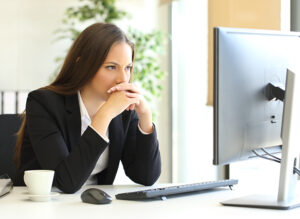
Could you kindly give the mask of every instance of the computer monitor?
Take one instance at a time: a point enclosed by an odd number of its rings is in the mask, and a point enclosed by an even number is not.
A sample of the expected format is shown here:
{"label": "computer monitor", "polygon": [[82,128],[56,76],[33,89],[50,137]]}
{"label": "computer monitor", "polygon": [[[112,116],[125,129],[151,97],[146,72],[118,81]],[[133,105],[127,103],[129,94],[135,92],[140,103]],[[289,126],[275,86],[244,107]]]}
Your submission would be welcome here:
{"label": "computer monitor", "polygon": [[[290,124],[290,114],[291,104],[284,102],[293,96],[293,86],[295,75],[287,69],[296,69],[300,59],[300,33],[246,29],[218,27],[214,29],[214,162],[216,166],[256,157],[255,151],[261,149],[267,149],[269,153],[284,151],[288,145],[287,141],[283,144],[283,136],[289,137],[289,125],[284,129],[284,124]],[[282,152],[282,164],[288,161],[289,165],[281,165],[281,176],[286,179],[280,179],[279,195],[275,199],[269,200],[265,197],[252,197],[225,202],[222,204],[231,205],[287,209],[293,207],[299,206],[300,201],[290,202],[295,199],[286,195],[293,193],[293,188],[296,180],[290,163],[294,163],[294,158],[288,157]],[[295,152],[297,148],[293,145],[293,156],[299,158],[299,151]],[[285,90],[287,86],[287,77],[289,81],[289,95]],[[293,179],[293,183],[289,180]]]}

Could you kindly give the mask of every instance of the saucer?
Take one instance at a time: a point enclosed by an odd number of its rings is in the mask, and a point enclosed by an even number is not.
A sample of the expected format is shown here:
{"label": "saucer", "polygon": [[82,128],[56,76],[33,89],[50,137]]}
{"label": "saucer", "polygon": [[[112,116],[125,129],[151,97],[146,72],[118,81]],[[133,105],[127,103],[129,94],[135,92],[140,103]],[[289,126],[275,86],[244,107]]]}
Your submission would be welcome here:
{"label": "saucer", "polygon": [[59,193],[57,192],[52,192],[48,195],[38,195],[28,194],[30,200],[40,202],[48,201],[53,197],[55,197],[59,195]]}

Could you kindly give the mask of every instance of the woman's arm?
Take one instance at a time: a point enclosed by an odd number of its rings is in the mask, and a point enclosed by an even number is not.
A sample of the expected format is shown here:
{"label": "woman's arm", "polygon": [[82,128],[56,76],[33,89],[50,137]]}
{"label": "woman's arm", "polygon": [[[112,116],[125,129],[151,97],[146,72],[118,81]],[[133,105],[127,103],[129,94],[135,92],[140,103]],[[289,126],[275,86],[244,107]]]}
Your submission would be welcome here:
{"label": "woman's arm", "polygon": [[[124,82],[113,87],[108,90],[108,93],[126,92],[126,96],[131,99],[131,98],[138,101],[126,108],[127,111],[131,110],[132,111],[125,114],[130,115],[130,123],[126,138],[122,160],[126,175],[135,182],[145,185],[151,185],[159,178],[161,171],[161,161],[158,142],[155,128],[152,122],[152,114],[139,88],[133,84]],[[141,132],[148,133],[150,134],[144,134]]]}
{"label": "woman's arm", "polygon": [[54,185],[64,192],[69,193],[73,193],[80,189],[91,173],[99,157],[107,146],[107,142],[98,135],[92,128],[88,127],[81,137],[79,132],[78,135],[79,142],[73,148],[68,144],[67,133],[72,127],[68,127],[65,116],[66,112],[63,101],[61,101],[59,96],[48,91],[44,91],[42,92],[35,92],[30,94],[27,101],[26,112],[27,122],[26,126],[31,145],[35,155],[42,169],[51,169],[55,170]]}
{"label": "woman's arm", "polygon": [[125,171],[126,175],[132,180],[137,183],[148,186],[154,184],[160,175],[161,171],[161,160],[158,141],[155,127],[153,124],[153,130],[151,134],[145,135],[139,130],[138,125],[139,120],[135,110],[127,113],[130,114],[130,123],[122,156],[122,161]]}

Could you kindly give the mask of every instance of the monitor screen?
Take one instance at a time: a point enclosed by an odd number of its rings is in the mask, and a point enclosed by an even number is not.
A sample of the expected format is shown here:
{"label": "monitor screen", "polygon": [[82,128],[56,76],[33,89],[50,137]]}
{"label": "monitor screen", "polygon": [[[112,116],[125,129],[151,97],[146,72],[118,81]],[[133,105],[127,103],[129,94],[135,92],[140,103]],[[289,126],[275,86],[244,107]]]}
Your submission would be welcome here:
{"label": "monitor screen", "polygon": [[285,86],[287,68],[296,65],[299,61],[299,55],[295,55],[300,51],[299,44],[299,35],[291,32],[287,33],[276,31],[230,28],[223,28],[219,27],[214,29],[214,159],[213,164],[227,164],[235,161],[244,160],[254,156],[252,150],[263,148],[269,148],[269,152],[277,152],[281,150],[281,131],[283,108],[283,102],[275,98],[270,100],[268,97],[268,85],[271,84],[284,90]]}

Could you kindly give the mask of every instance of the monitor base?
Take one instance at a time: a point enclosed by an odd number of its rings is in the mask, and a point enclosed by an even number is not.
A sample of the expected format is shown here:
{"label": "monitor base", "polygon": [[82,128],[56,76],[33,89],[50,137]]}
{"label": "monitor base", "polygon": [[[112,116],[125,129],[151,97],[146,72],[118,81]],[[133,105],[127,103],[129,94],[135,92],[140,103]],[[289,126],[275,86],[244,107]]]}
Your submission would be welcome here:
{"label": "monitor base", "polygon": [[262,208],[273,209],[286,210],[295,208],[300,207],[300,198],[282,202],[277,201],[277,197],[264,195],[249,195],[251,196],[247,196],[239,198],[228,200],[227,200],[220,203],[226,206],[246,207],[257,208]]}

